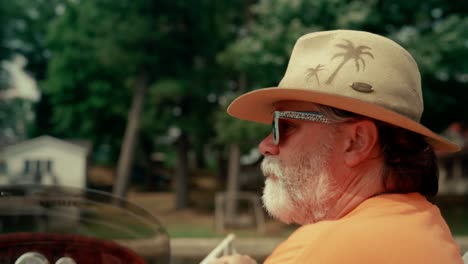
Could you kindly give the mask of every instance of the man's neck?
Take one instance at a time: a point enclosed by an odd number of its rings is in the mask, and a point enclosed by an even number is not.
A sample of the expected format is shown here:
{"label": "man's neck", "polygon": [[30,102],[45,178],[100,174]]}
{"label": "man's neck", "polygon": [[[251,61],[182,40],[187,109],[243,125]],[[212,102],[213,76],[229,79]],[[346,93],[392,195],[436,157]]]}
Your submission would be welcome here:
{"label": "man's neck", "polygon": [[342,218],[356,208],[361,203],[368,199],[384,192],[381,175],[382,171],[380,166],[373,166],[372,168],[368,168],[357,171],[349,172],[348,179],[352,179],[347,186],[347,187],[334,205],[327,214],[326,219],[329,220],[336,220]]}

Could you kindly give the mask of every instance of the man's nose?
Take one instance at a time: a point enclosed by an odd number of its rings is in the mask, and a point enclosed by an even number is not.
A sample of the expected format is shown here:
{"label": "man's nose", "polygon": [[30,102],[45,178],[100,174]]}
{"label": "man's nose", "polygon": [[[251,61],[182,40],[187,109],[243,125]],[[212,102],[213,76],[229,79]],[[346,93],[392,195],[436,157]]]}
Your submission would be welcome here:
{"label": "man's nose", "polygon": [[267,137],[262,140],[259,145],[259,150],[261,154],[265,156],[268,155],[275,155],[279,154],[279,148],[278,146],[274,144],[273,136],[271,132]]}

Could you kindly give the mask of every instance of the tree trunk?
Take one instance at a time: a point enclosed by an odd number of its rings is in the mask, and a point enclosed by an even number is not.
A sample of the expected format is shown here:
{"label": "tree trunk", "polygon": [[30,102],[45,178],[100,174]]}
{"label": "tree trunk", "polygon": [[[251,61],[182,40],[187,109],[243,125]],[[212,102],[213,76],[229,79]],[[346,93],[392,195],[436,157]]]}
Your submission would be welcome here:
{"label": "tree trunk", "polygon": [[177,162],[175,183],[176,199],[175,203],[176,209],[182,209],[188,207],[188,146],[188,142],[187,137],[184,132],[176,142],[177,152]]}
{"label": "tree trunk", "polygon": [[147,83],[147,78],[146,74],[142,72],[137,79],[134,91],[132,103],[129,113],[124,138],[119,157],[117,171],[117,177],[113,191],[114,196],[125,197],[128,189],[130,174],[133,163],[135,145],[137,141],[141,115],[143,108],[144,100],[148,84]]}
{"label": "tree trunk", "polygon": [[196,168],[199,169],[204,169],[206,168],[205,155],[205,144],[204,144],[201,143],[196,146],[195,145],[196,157]]}
{"label": "tree trunk", "polygon": [[229,155],[228,174],[226,198],[226,220],[231,223],[235,222],[236,218],[237,208],[237,197],[239,186],[239,182],[238,177],[239,179],[240,161],[240,148],[239,144],[231,144],[229,148]]}
{"label": "tree trunk", "polygon": [[[234,143],[229,146],[228,174],[226,193],[226,220],[231,223],[235,223],[236,219],[237,209],[237,198],[239,190],[239,182],[240,160],[240,146],[238,143]],[[245,73],[241,73],[238,80],[239,86],[239,91],[244,92],[247,86],[247,79]]]}
{"label": "tree trunk", "polygon": [[217,145],[215,151],[216,155],[217,171],[217,180],[222,186],[226,186],[227,172],[227,163],[224,157],[224,148],[226,148],[222,145]]}

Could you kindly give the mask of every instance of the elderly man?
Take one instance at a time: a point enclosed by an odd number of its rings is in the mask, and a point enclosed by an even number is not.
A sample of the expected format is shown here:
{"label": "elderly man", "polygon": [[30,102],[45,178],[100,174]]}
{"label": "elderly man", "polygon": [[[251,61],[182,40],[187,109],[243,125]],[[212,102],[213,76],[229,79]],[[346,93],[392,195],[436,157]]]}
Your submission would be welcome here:
{"label": "elderly man", "polygon": [[[237,98],[228,109],[229,114],[238,118],[272,125],[272,132],[258,146],[265,157],[261,167],[266,180],[263,196],[264,205],[270,214],[284,222],[301,224],[300,228],[274,250],[264,263],[422,263],[462,263],[461,255],[448,227],[436,206],[427,201],[426,197],[435,195],[438,190],[438,172],[435,151],[452,152],[459,150],[458,146],[446,140],[419,123],[423,108],[420,74],[416,63],[408,52],[392,40],[368,32],[345,30],[310,33],[299,38],[293,50],[286,73],[278,86],[252,91]],[[255,263],[250,257],[237,255],[220,258],[217,263]]]}

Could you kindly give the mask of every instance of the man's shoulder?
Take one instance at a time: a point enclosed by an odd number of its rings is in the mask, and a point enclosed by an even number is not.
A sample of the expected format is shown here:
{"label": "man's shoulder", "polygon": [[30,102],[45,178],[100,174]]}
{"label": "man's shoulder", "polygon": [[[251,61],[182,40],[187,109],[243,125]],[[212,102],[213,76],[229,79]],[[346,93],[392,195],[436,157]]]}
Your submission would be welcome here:
{"label": "man's shoulder", "polygon": [[393,245],[393,241],[410,241],[415,240],[419,241],[421,237],[426,237],[432,233],[427,230],[434,228],[445,229],[446,224],[439,212],[429,202],[420,203],[417,205],[410,203],[403,203],[400,201],[386,201],[379,204],[376,203],[374,208],[367,208],[350,217],[346,217],[337,221],[328,237],[331,239],[345,239],[349,241],[357,239],[362,243],[368,243],[372,245],[378,246],[389,243]]}
{"label": "man's shoulder", "polygon": [[438,235],[429,231],[412,225],[406,226],[400,222],[380,221],[376,220],[374,223],[366,222],[362,223],[354,222],[338,222],[334,223],[333,227],[326,231],[322,231],[321,235],[309,247],[302,250],[301,259],[308,259],[315,258],[321,261],[320,263],[458,263],[459,257],[458,249],[451,238],[450,234],[442,235]]}
{"label": "man's shoulder", "polygon": [[[420,224],[425,221],[415,217],[391,217],[391,215],[373,215],[373,217],[359,217],[347,218],[335,221],[324,221],[299,228],[278,250],[274,256],[286,256],[290,259],[293,255],[296,263],[307,263],[307,260],[314,259],[319,263],[409,263],[408,260],[412,260],[416,263],[459,263],[457,258],[458,250],[452,239],[450,233],[443,232],[443,227],[437,227]],[[428,257],[432,258],[434,262],[426,262]]]}
{"label": "man's shoulder", "polygon": [[380,248],[385,246],[390,241],[396,241],[401,239],[406,234],[398,223],[393,223],[390,221],[379,221],[379,219],[375,219],[368,221],[354,221],[354,219],[346,219],[348,220],[328,221],[324,221],[317,223],[303,226],[297,230],[290,236],[286,242],[290,246],[294,245],[299,248],[306,248],[320,251],[329,249],[338,248],[344,249],[347,248],[354,248],[356,244],[363,245],[368,248],[373,247]]}
{"label": "man's shoulder", "polygon": [[[393,258],[392,263],[404,263],[411,258],[416,264],[429,257],[434,259],[430,263],[457,263],[458,248],[455,243],[445,222],[431,206],[414,210],[403,206],[401,210],[388,210],[389,214],[381,213],[371,213],[366,216],[345,218],[337,221],[328,234],[321,239],[324,259],[335,258],[345,260],[343,256],[352,256],[353,259],[371,261],[376,264],[386,262],[389,258]],[[450,259],[456,262],[444,262]],[[341,255],[335,255],[339,251]]]}

